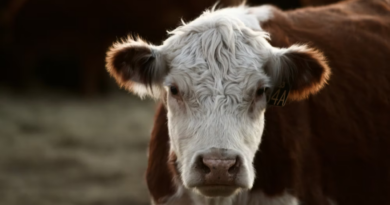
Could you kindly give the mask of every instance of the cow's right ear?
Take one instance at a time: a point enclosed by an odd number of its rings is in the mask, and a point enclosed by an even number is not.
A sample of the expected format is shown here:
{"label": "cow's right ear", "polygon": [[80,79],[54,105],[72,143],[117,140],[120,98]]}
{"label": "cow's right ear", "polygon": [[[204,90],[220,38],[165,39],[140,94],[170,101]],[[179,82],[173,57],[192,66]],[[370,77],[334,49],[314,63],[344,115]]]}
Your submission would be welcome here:
{"label": "cow's right ear", "polygon": [[107,70],[115,79],[120,86],[142,97],[146,95],[156,98],[160,97],[162,89],[162,82],[168,71],[161,53],[159,47],[151,45],[140,39],[135,39],[130,37],[125,40],[114,43],[107,53],[106,60],[106,66]]}
{"label": "cow's right ear", "polygon": [[286,84],[288,84],[290,88],[290,94],[288,95],[288,99],[294,101],[302,100],[313,94],[318,92],[326,85],[331,73],[331,70],[328,65],[324,55],[319,51],[304,45],[293,45],[288,48],[274,48],[271,59],[265,67],[267,73],[271,76],[274,86],[280,86]]}

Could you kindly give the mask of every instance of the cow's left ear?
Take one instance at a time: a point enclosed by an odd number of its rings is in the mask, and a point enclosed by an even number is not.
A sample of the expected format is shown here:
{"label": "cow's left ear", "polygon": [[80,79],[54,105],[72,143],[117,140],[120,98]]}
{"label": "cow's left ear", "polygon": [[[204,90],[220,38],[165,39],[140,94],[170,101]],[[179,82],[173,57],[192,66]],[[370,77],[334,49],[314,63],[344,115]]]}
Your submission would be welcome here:
{"label": "cow's left ear", "polygon": [[120,42],[114,43],[107,53],[106,60],[106,66],[107,70],[116,80],[119,85],[124,88],[137,94],[141,97],[148,95],[155,98],[159,98],[162,90],[162,82],[168,71],[159,47],[151,45],[140,39],[134,39],[130,37]]}
{"label": "cow's left ear", "polygon": [[306,98],[310,95],[316,93],[323,88],[330,76],[331,72],[323,54],[319,51],[308,47],[304,45],[294,45],[285,49],[274,48],[270,59],[266,65],[265,70],[271,77],[272,83],[275,88],[283,84],[287,84],[290,88],[290,93],[288,97],[289,100],[298,101]]}

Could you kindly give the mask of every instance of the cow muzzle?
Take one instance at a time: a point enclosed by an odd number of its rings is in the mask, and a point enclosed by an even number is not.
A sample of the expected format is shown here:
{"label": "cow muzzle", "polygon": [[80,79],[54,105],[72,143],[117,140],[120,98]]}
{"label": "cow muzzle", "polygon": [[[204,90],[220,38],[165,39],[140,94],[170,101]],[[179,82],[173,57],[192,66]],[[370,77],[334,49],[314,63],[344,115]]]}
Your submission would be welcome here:
{"label": "cow muzzle", "polygon": [[198,154],[195,159],[193,167],[193,172],[197,175],[199,179],[197,184],[194,184],[194,187],[203,195],[211,197],[218,197],[229,196],[233,194],[241,188],[245,187],[241,180],[238,176],[243,174],[242,157],[236,152],[232,150],[228,149],[212,148],[204,152]]}

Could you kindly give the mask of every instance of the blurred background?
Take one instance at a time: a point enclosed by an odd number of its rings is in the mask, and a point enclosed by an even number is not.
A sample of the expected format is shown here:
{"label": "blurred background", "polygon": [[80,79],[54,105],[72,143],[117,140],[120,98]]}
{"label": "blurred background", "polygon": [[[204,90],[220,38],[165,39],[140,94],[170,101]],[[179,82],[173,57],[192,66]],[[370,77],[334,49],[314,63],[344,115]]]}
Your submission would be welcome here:
{"label": "blurred background", "polygon": [[[44,0],[0,0],[0,7],[0,205],[7,205],[79,205],[149,205],[148,193],[144,177],[147,160],[146,154],[149,136],[152,127],[155,102],[148,100],[141,101],[136,97],[118,89],[105,70],[105,52],[114,41],[129,34],[138,34],[154,44],[160,44],[166,37],[166,31],[178,27],[181,17],[186,21],[192,20],[204,10],[214,4],[216,0]],[[249,5],[272,4],[284,9],[292,9],[304,6],[327,4],[337,0],[248,0]],[[220,6],[236,5],[241,0],[220,0]]]}

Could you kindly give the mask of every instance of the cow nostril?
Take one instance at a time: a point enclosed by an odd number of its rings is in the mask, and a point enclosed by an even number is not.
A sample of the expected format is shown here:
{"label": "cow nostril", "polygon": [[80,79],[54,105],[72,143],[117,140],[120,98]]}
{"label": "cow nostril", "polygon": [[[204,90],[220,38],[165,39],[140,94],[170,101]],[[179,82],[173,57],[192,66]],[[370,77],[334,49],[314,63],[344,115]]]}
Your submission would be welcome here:
{"label": "cow nostril", "polygon": [[237,156],[235,162],[230,168],[229,166],[228,173],[231,174],[237,174],[237,173],[239,170],[240,165],[240,161],[238,157]]}
{"label": "cow nostril", "polygon": [[201,157],[200,156],[196,162],[196,168],[201,171],[205,174],[207,174],[211,172],[210,167],[209,167],[203,162],[203,158]]}

